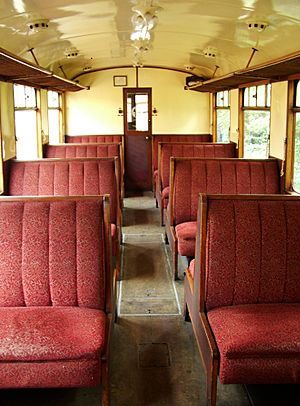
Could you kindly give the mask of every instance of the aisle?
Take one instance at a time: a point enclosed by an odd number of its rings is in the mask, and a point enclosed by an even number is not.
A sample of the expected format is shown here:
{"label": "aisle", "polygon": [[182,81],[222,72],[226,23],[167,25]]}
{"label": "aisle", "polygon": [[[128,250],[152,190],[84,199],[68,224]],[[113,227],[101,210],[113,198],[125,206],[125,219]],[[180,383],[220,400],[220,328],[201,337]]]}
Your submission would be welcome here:
{"label": "aisle", "polygon": [[[111,388],[112,406],[198,406],[204,403],[204,376],[200,362],[198,350],[190,323],[184,323],[182,315],[183,291],[183,281],[175,281],[171,278],[169,249],[164,243],[164,228],[159,226],[159,210],[155,208],[155,202],[150,192],[142,196],[126,198],[124,202],[123,252],[122,263],[122,280],[119,284],[118,322],[115,326],[112,346],[111,371]],[[223,390],[221,406],[249,406],[249,402],[242,387],[237,385],[229,390]]]}

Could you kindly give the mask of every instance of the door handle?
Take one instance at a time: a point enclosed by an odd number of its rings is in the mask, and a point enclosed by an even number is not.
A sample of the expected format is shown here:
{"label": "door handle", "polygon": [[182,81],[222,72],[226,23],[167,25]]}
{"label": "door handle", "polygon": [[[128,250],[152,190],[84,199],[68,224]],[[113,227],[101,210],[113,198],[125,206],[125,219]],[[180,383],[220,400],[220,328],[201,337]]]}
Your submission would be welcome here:
{"label": "door handle", "polygon": [[145,136],[145,139],[148,140],[151,138],[149,136]]}

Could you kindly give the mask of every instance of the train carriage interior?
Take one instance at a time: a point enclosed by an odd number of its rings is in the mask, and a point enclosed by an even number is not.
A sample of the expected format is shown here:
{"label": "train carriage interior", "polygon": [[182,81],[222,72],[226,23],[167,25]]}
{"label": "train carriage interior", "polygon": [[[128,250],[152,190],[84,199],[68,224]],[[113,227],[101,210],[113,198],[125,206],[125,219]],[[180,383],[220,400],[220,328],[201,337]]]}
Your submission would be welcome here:
{"label": "train carriage interior", "polygon": [[293,406],[300,405],[300,51],[300,0],[0,0],[0,399],[1,406],[31,405],[60,406]]}

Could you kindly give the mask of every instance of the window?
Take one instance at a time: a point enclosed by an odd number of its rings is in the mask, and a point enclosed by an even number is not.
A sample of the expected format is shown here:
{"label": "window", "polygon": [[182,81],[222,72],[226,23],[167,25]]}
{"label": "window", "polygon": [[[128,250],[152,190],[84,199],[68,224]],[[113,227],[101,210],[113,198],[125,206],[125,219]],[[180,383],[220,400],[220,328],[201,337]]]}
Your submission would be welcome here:
{"label": "window", "polygon": [[37,101],[35,88],[21,85],[14,85],[14,96],[15,118],[16,151],[16,157],[19,159],[34,159],[38,157],[37,132]]}
{"label": "window", "polygon": [[294,83],[296,88],[294,102],[294,139],[294,155],[293,176],[293,181],[292,179],[293,189],[298,193],[300,193],[300,80]]}
{"label": "window", "polygon": [[244,89],[243,98],[243,110],[244,132],[244,158],[259,158],[263,159],[269,157],[270,118],[271,90],[271,84],[266,85],[254,86]]}
{"label": "window", "polygon": [[61,126],[61,116],[60,99],[60,95],[58,92],[52,91],[48,91],[48,112],[49,134],[49,143],[52,144],[57,144],[60,142]]}
{"label": "window", "polygon": [[216,93],[216,138],[217,142],[230,142],[230,114],[229,91],[222,91]]}

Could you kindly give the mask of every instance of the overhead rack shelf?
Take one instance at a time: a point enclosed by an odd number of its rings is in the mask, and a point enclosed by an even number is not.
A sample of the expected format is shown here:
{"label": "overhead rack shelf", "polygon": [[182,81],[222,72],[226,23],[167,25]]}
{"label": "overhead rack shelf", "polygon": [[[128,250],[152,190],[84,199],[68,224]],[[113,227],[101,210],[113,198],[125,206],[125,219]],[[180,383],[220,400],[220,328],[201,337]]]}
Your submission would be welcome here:
{"label": "overhead rack shelf", "polygon": [[236,71],[227,75],[204,81],[188,88],[191,90],[202,92],[215,92],[237,88],[250,83],[262,80],[277,81],[287,80],[293,75],[300,74],[300,51],[281,58],[248,68]]}
{"label": "overhead rack shelf", "polygon": [[43,68],[33,64],[0,48],[0,79],[4,81],[10,81],[16,83],[45,88],[58,91],[67,91],[74,92],[88,88],[73,81],[61,77]]}

